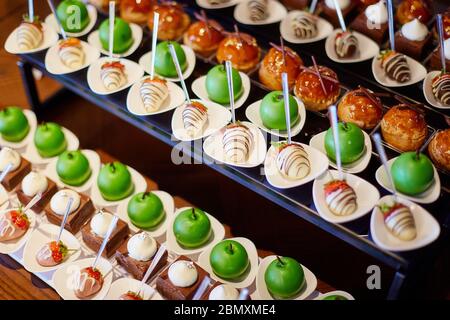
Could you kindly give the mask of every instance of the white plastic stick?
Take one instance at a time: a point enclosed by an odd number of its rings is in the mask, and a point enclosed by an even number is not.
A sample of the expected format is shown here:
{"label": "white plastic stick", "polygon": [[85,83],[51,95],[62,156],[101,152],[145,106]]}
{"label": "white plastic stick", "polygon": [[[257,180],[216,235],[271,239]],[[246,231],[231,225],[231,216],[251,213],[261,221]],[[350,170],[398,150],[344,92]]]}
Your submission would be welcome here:
{"label": "white plastic stick", "polygon": [[319,0],[312,0],[309,10],[310,13],[313,14],[314,14],[318,1]]}
{"label": "white plastic stick", "polygon": [[169,49],[172,56],[173,61],[175,65],[177,73],[181,83],[183,91],[184,91],[185,97],[188,103],[191,104],[191,102],[187,88],[183,77],[181,69],[175,50],[174,46],[170,43],[169,44]]}
{"label": "white plastic stick", "polygon": [[154,77],[154,70],[156,55],[156,51],[157,39],[159,24],[159,13],[155,11],[154,14],[152,38],[152,44],[150,72],[150,77],[153,81]]}
{"label": "white plastic stick", "polygon": [[232,74],[232,68],[231,61],[227,60],[225,63],[226,70],[227,76],[229,93],[230,105],[232,117],[232,122],[235,123],[236,121],[235,113],[234,96],[234,92]]}
{"label": "white plastic stick", "polygon": [[113,57],[114,37],[115,14],[115,1],[110,1],[109,4],[109,57],[112,61]]}
{"label": "white plastic stick", "polygon": [[0,175],[0,182],[4,181],[3,180],[6,176],[11,170],[13,165],[12,163],[8,163]]}
{"label": "white plastic stick", "polygon": [[104,238],[101,246],[94,261],[92,265],[92,268],[95,268],[98,262],[98,261],[102,254],[110,237],[116,226],[118,220],[118,216],[114,216],[113,219],[110,224],[107,232]]}
{"label": "white plastic stick", "polygon": [[159,248],[152,261],[150,265],[140,283],[139,288],[137,292],[138,295],[142,295],[142,291],[144,286],[147,282],[150,276],[162,257],[166,250],[166,248],[164,244],[162,244]]}
{"label": "white plastic stick", "polygon": [[389,32],[389,37],[391,50],[395,51],[395,38],[394,21],[394,17],[393,0],[387,0],[388,8],[388,12]]}
{"label": "white plastic stick", "polygon": [[290,144],[292,139],[291,128],[290,116],[289,97],[288,74],[286,72],[282,72],[282,76],[283,98],[284,102],[285,115],[286,121],[286,125],[288,136],[287,140],[289,145]]}
{"label": "white plastic stick", "polygon": [[343,180],[343,174],[341,158],[340,147],[339,135],[338,124],[337,114],[335,105],[333,105],[329,107],[330,117],[334,141],[335,149],[335,153],[336,163],[338,171],[339,180]]}
{"label": "white plastic stick", "polygon": [[338,0],[334,0],[335,7],[336,13],[338,17],[341,28],[345,33],[347,30],[344,18],[342,12],[342,10],[338,2]]}
{"label": "white plastic stick", "polygon": [[28,0],[29,17],[30,22],[34,22],[34,1],[32,0]]}
{"label": "white plastic stick", "polygon": [[68,202],[65,211],[63,219],[61,223],[59,232],[56,243],[57,242],[58,244],[60,240],[66,223],[67,219],[69,215],[70,210],[73,202],[73,198],[71,196],[68,200]]}
{"label": "white plastic stick", "polygon": [[442,65],[442,69],[445,74],[446,72],[446,61],[444,43],[444,32],[443,27],[442,14],[438,14],[437,17],[437,27],[439,35],[440,51],[440,56]]}
{"label": "white plastic stick", "polygon": [[205,276],[205,277],[198,288],[193,297],[192,300],[198,300],[202,297],[209,285],[211,281],[211,279],[207,276]]}
{"label": "white plastic stick", "polygon": [[59,19],[56,13],[56,10],[54,5],[52,1],[53,0],[47,0],[47,2],[50,8],[57,23],[60,29],[61,34],[64,40],[68,39],[67,38],[67,36],[63,27],[60,20]]}
{"label": "white plastic stick", "polygon": [[373,136],[373,140],[374,140],[377,151],[379,155],[387,176],[388,176],[393,192],[392,192],[394,196],[395,201],[397,198],[397,193],[393,180],[391,173],[389,169],[387,157],[385,151],[385,150],[382,144],[380,134],[376,132]]}

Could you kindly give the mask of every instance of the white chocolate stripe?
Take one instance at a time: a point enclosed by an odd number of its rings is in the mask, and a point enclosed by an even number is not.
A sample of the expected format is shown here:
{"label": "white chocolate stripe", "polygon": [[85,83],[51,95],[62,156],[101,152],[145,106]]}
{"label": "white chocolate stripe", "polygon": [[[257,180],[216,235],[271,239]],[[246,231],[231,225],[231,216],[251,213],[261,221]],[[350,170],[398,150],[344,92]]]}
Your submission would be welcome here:
{"label": "white chocolate stripe", "polygon": [[28,23],[23,23],[18,27],[17,34],[17,43],[20,50],[30,50],[38,47],[42,41],[43,37],[42,31],[37,27],[32,24]]}
{"label": "white chocolate stripe", "polygon": [[153,112],[159,110],[164,101],[168,97],[169,93],[168,90],[167,85],[163,83],[158,81],[154,81],[150,82],[144,81],[140,88],[140,93],[145,109],[149,112]]}

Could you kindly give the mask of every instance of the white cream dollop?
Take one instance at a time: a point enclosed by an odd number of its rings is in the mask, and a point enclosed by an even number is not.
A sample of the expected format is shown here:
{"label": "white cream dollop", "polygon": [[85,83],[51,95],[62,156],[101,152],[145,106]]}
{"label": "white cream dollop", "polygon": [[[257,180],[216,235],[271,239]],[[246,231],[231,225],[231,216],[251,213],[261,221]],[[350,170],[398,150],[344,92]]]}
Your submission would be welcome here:
{"label": "white cream dollop", "polygon": [[444,41],[444,46],[445,58],[448,60],[450,60],[450,38]]}
{"label": "white cream dollop", "polygon": [[48,182],[46,176],[41,173],[34,171],[33,171],[28,174],[25,177],[22,181],[21,186],[22,190],[25,195],[29,197],[33,197],[37,194],[46,190],[48,186]]}
{"label": "white cream dollop", "polygon": [[113,218],[113,215],[107,212],[100,210],[95,214],[91,220],[90,225],[92,232],[99,237],[104,238],[106,235],[108,231],[110,225]]}
{"label": "white cream dollop", "polygon": [[[346,9],[350,4],[350,0],[339,0],[337,1],[341,9],[342,10]],[[325,0],[325,5],[331,9],[336,9],[335,5],[334,0]]]}
{"label": "white cream dollop", "polygon": [[172,283],[174,285],[178,287],[188,287],[192,285],[197,281],[198,273],[193,261],[180,260],[173,263],[169,268],[168,275],[169,279]]}
{"label": "white cream dollop", "polygon": [[239,291],[235,288],[230,285],[226,284],[221,284],[213,289],[210,293],[209,296],[209,300],[237,300],[239,297]]}
{"label": "white cream dollop", "polygon": [[375,24],[383,24],[387,22],[388,20],[388,14],[387,9],[383,1],[379,1],[378,3],[368,6],[365,11],[366,18],[372,23]]}
{"label": "white cream dollop", "polygon": [[127,246],[128,253],[130,257],[136,260],[143,261],[147,261],[151,259],[155,254],[157,250],[157,246],[156,242],[149,234],[145,232],[141,232],[132,236],[128,241]]}
{"label": "white cream dollop", "polygon": [[414,41],[422,41],[425,39],[429,32],[426,26],[417,19],[416,19],[404,24],[401,29],[401,32],[403,36],[409,40]]}
{"label": "white cream dollop", "polygon": [[21,160],[20,156],[18,152],[12,149],[7,147],[3,147],[0,152],[0,171],[4,171],[4,170],[10,162],[12,165],[10,172],[15,170],[20,166]]}
{"label": "white cream dollop", "polygon": [[80,204],[80,198],[79,194],[72,190],[68,189],[64,189],[57,192],[52,198],[50,204],[52,211],[56,214],[60,215],[64,215],[67,206],[70,198],[74,199],[73,200],[68,213],[72,213],[77,210]]}

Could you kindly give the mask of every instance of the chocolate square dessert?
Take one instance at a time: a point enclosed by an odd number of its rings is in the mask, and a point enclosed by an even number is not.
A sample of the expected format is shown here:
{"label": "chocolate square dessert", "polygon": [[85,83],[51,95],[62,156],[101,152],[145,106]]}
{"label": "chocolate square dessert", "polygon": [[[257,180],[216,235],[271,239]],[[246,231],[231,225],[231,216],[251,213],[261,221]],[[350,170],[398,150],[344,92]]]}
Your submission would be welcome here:
{"label": "chocolate square dessert", "polygon": [[[108,258],[114,254],[115,252],[121,245],[127,237],[129,233],[129,228],[127,223],[119,219],[115,228],[110,237],[102,254],[102,256]],[[82,228],[81,231],[83,240],[89,248],[97,253],[101,246],[104,239],[103,237],[96,234],[92,228],[92,223],[87,222]],[[94,219],[95,215],[94,216],[90,222]],[[112,216],[112,214],[108,213],[109,214]],[[107,230],[107,226],[105,229]]]}
{"label": "chocolate square dessert", "polygon": [[[158,276],[156,282],[156,288],[161,295],[166,299],[171,300],[191,300],[195,294],[203,279],[209,274],[197,264],[185,256],[181,256],[175,261]],[[187,261],[192,263],[195,267],[197,271],[197,277],[195,281],[192,285],[185,287],[175,286],[169,278],[169,273],[170,267],[180,261]]]}
{"label": "chocolate square dessert", "polygon": [[[145,261],[134,259],[136,258],[131,257],[128,251],[128,243],[131,238],[132,237],[128,237],[117,250],[115,254],[115,258],[119,264],[136,279],[141,280],[150,266],[153,260],[153,256],[151,259]],[[167,262],[168,254],[167,249],[161,258],[149,278],[151,278],[161,270],[165,266]],[[159,248],[160,244],[156,242],[156,248],[155,255]]]}
{"label": "chocolate square dessert", "polygon": [[[318,3],[318,12],[336,28],[340,27],[339,19],[335,10],[331,8],[326,5],[325,1]],[[344,20],[347,20],[347,18],[350,18],[350,15],[356,6],[355,2],[350,0],[350,4],[344,9],[342,9],[342,13]]]}
{"label": "chocolate square dessert", "polygon": [[[442,65],[440,55],[440,46],[435,50],[434,50],[431,56],[430,61],[430,68],[433,70],[442,70]],[[450,70],[450,60],[448,59],[446,59],[446,66],[447,70]]]}
{"label": "chocolate square dessert", "polygon": [[425,48],[430,42],[432,38],[431,32],[429,32],[425,39],[421,41],[412,41],[404,37],[400,30],[395,33],[396,51],[403,53],[417,60],[420,60],[423,54]]}
{"label": "chocolate square dessert", "polygon": [[[53,195],[58,191],[56,183],[51,180],[47,178],[47,184],[48,184],[47,188],[42,194],[42,196],[40,200],[32,207],[30,208],[36,213],[40,213],[44,211],[45,207],[50,201]],[[21,185],[18,185],[16,189],[16,193],[18,198],[21,203],[25,206],[31,201],[33,197],[31,196],[27,196],[22,189]]]}
{"label": "chocolate square dessert", "polygon": [[[92,215],[95,211],[94,205],[89,197],[83,194],[79,194],[80,198],[80,204],[77,209],[73,212],[69,214],[65,227],[65,229],[72,233],[72,234],[76,234],[86,222]],[[54,212],[51,208],[51,200],[45,207],[45,212],[49,222],[58,225],[62,223],[63,216]]]}
{"label": "chocolate square dessert", "polygon": [[13,190],[23,179],[31,170],[31,163],[25,159],[21,157],[21,162],[19,166],[16,170],[9,172],[5,177],[1,183],[5,188],[9,192]]}
{"label": "chocolate square dessert", "polygon": [[367,17],[364,11],[360,13],[350,25],[349,28],[353,30],[361,33],[367,36],[373,40],[378,44],[381,45],[386,37],[388,33],[388,22],[378,25],[372,25],[370,21],[368,21]]}

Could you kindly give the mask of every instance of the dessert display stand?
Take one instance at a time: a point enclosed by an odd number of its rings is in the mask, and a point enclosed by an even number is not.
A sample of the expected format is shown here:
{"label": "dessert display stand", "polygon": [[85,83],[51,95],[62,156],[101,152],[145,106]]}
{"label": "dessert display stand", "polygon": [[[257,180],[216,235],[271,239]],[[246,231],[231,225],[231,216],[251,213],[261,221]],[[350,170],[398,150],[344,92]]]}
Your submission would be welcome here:
{"label": "dessert display stand", "polygon": [[[51,75],[45,69],[45,52],[21,55],[18,63],[29,103],[37,114],[50,101],[40,101],[31,69],[36,68],[63,85],[67,89],[152,136],[173,147],[182,148],[185,154],[206,165],[308,222],[330,235],[352,246],[394,272],[389,281],[388,299],[398,298],[414,287],[420,274],[430,269],[445,245],[448,245],[450,217],[450,173],[439,170],[441,181],[441,194],[437,201],[423,206],[440,222],[441,235],[435,242],[421,249],[404,253],[397,253],[381,249],[372,240],[370,234],[370,214],[353,222],[341,225],[328,222],[322,219],[315,210],[312,198],[312,182],[297,188],[282,190],[272,187],[263,175],[261,166],[254,168],[242,168],[216,163],[203,154],[201,141],[181,143],[173,138],[171,130],[171,112],[153,116],[137,116],[129,113],[126,107],[127,90],[109,96],[99,96],[90,91],[86,79],[86,70],[64,75]],[[300,54],[306,65],[310,65],[309,56],[314,55],[320,64],[333,68],[337,73],[342,86],[341,95],[347,91],[361,85],[376,92],[390,93],[393,97],[383,98],[385,109],[397,103],[393,96],[398,94],[411,103],[423,103],[429,130],[428,137],[432,136],[435,131],[446,128],[449,114],[448,110],[441,110],[429,107],[424,98],[419,84],[403,88],[388,89],[377,84],[371,74],[371,61],[347,65],[338,64],[328,59],[323,49],[323,42],[288,46]],[[325,112],[308,112],[305,125],[301,132],[294,140],[307,144],[312,136],[327,129],[329,125]],[[265,26],[252,26],[240,25],[240,29],[256,37],[263,51],[262,56],[269,47],[269,41],[279,43],[279,33],[274,31],[273,25]],[[198,56],[195,70],[186,82],[189,89],[193,81],[206,73],[217,61],[213,55],[206,58]],[[375,171],[381,165],[377,154],[374,150],[368,168],[358,175],[375,185],[383,196],[388,193],[375,181]],[[257,68],[248,72],[253,87],[247,104],[260,99],[269,91],[259,82]],[[211,17],[217,19],[228,31],[233,29],[232,7],[208,12]],[[150,49],[151,33],[145,28],[143,42],[137,51],[128,58],[135,61]],[[389,159],[397,156],[399,151],[385,143]],[[185,8],[190,14],[199,10],[194,1],[185,1],[189,5]],[[244,107],[235,111],[237,119],[246,120]],[[444,5],[444,1],[437,1],[435,6]],[[380,131],[378,126],[368,134]]]}

